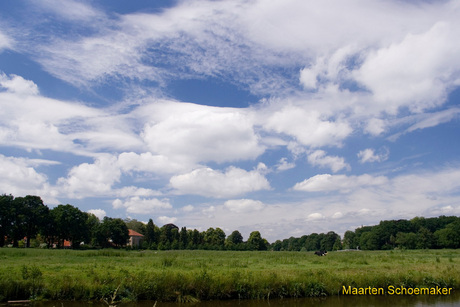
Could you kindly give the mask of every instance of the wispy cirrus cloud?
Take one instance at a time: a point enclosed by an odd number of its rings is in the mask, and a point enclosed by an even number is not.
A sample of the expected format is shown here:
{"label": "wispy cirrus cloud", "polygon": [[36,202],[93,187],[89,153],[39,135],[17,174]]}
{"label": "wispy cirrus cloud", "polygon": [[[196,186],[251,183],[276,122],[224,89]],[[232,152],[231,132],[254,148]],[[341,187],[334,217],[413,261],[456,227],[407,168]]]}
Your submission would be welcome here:
{"label": "wispy cirrus cloud", "polygon": [[5,49],[7,49],[12,48],[13,44],[13,40],[0,29],[0,52],[1,52]]}

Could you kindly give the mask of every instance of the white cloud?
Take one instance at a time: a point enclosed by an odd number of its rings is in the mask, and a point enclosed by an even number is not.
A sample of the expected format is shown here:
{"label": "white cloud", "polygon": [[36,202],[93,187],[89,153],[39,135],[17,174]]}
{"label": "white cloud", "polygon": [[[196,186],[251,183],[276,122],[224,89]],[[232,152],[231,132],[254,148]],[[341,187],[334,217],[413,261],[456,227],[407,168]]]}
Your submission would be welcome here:
{"label": "white cloud", "polygon": [[437,112],[423,114],[422,119],[407,129],[406,132],[411,132],[419,129],[423,129],[433,127],[443,123],[449,122],[453,119],[458,117],[460,113],[460,108],[449,108],[449,109]]}
{"label": "white cloud", "polygon": [[260,113],[262,125],[266,130],[288,135],[293,137],[300,143],[307,146],[316,147],[327,145],[340,145],[343,140],[353,131],[347,122],[340,119],[328,119],[318,111],[297,106],[291,105],[287,105],[278,110],[272,110],[267,108],[265,111],[270,111],[268,114]]}
{"label": "white cloud", "polygon": [[118,157],[118,163],[121,168],[123,172],[147,172],[165,174],[172,174],[180,172],[189,170],[192,165],[187,165],[178,161],[173,161],[170,157],[162,155],[155,155],[149,152],[138,154],[134,152],[122,152]]}
{"label": "white cloud", "polygon": [[34,5],[40,6],[48,12],[53,12],[56,16],[74,21],[93,21],[97,18],[103,17],[102,13],[96,10],[95,8],[78,1],[70,0],[64,2],[57,0],[44,0],[34,3]]}
{"label": "white cloud", "polygon": [[177,220],[177,218],[175,217],[161,216],[157,218],[157,221],[161,224],[165,225],[166,224],[175,223]]}
{"label": "white cloud", "polygon": [[326,167],[330,168],[334,173],[339,171],[343,169],[347,170],[351,169],[349,165],[350,164],[345,163],[345,162],[344,158],[336,156],[327,156],[325,151],[321,150],[316,150],[315,152],[309,153],[307,159],[310,164],[314,166],[318,166],[323,168]]}
{"label": "white cloud", "polygon": [[381,134],[385,131],[386,124],[384,120],[377,118],[372,118],[367,121],[364,131],[374,136],[377,136]]}
{"label": "white cloud", "polygon": [[264,152],[264,147],[259,144],[259,138],[254,131],[251,119],[244,110],[228,108],[211,107],[193,104],[168,102],[158,102],[139,109],[136,113],[149,114],[149,119],[145,126],[142,136],[152,152],[180,161],[190,161],[189,163],[208,161],[225,162],[246,159],[254,159]]}
{"label": "white cloud", "polygon": [[0,30],[0,53],[3,49],[12,48],[13,43],[11,38],[5,34]]}
{"label": "white cloud", "polygon": [[279,171],[283,171],[288,170],[296,167],[295,163],[291,163],[287,162],[287,158],[286,157],[282,157],[284,158],[281,158],[276,166],[276,170]]}
{"label": "white cloud", "polygon": [[380,150],[380,153],[375,153],[375,150],[371,148],[368,148],[361,151],[357,154],[358,158],[360,158],[360,163],[373,162],[382,162],[388,159],[389,153],[389,152],[388,148],[384,147]]}
{"label": "white cloud", "polygon": [[[186,225],[198,225],[204,229],[218,225],[224,229],[232,230],[239,229],[245,237],[252,231],[256,229],[271,242],[277,239],[281,239],[305,234],[325,232],[333,230],[340,234],[364,225],[376,225],[383,219],[410,219],[416,216],[432,217],[442,214],[455,214],[459,212],[460,171],[455,167],[439,170],[419,172],[388,178],[380,176],[365,175],[357,176],[329,175],[331,179],[328,187],[323,186],[316,189],[322,191],[343,190],[349,193],[310,194],[304,201],[281,201],[264,204],[263,210],[248,211],[243,214],[229,210],[225,205],[215,205],[205,212],[199,211],[188,213],[180,217],[180,221]],[[213,219],[208,219],[211,214]],[[299,230],[294,233],[295,228]]]}
{"label": "white cloud", "polygon": [[305,68],[301,70],[300,75],[300,83],[307,89],[316,89],[317,85],[317,71],[316,73],[313,69],[309,69]]}
{"label": "white cloud", "polygon": [[0,155],[0,171],[2,182],[1,186],[2,186],[3,193],[14,193],[14,191],[18,192],[18,187],[21,187],[21,191],[36,190],[34,191],[41,190],[47,181],[46,175],[38,173],[34,168],[29,166],[28,160],[23,158],[5,157],[7,156]]}
{"label": "white cloud", "polygon": [[[286,146],[295,159],[304,154],[312,165],[331,169],[332,173],[350,169],[344,158],[327,155],[322,147],[341,147],[349,137],[362,131],[375,137],[398,130],[408,133],[450,121],[459,115],[458,108],[438,109],[451,91],[460,85],[458,1],[432,1],[414,4],[410,1],[360,1],[347,3],[329,0],[312,3],[298,0],[272,1],[183,1],[171,8],[153,13],[112,14],[109,18],[86,2],[47,0],[33,6],[43,8],[70,28],[45,27],[50,21],[39,15],[34,22],[14,25],[26,35],[0,33],[0,51],[13,46],[55,76],[74,85],[97,92],[113,81],[136,98],[116,106],[95,108],[82,103],[44,98],[35,83],[20,76],[1,74],[0,144],[28,150],[63,152],[92,157],[95,161],[76,165],[52,187],[41,169],[56,163],[36,160],[5,158],[1,180],[4,187],[16,193],[41,192],[49,196],[72,197],[117,197],[112,206],[134,213],[169,209],[160,207],[168,201],[157,199],[162,193],[150,187],[141,188],[132,185],[119,188],[128,179],[141,180],[143,184],[162,185],[168,175],[174,193],[199,195],[219,198],[240,196],[250,192],[271,189],[263,167],[248,171],[234,166],[222,171],[204,167],[218,163],[252,162],[271,150]],[[322,174],[295,184],[294,190],[325,192],[338,191],[343,193],[310,194],[308,199],[301,203],[280,202],[271,206],[251,200],[215,201],[204,213],[215,216],[217,222],[228,227],[242,225],[247,229],[259,220],[262,228],[273,233],[283,224],[296,229],[307,229],[305,218],[321,217],[326,231],[330,229],[328,218],[334,218],[336,222],[349,221],[358,216],[367,221],[383,213],[409,215],[419,212],[459,212],[456,199],[458,176],[452,169],[390,178],[370,175],[350,176]],[[167,88],[170,80],[201,78],[208,77],[228,81],[267,99],[248,108],[219,108],[144,97],[153,83],[161,89]],[[386,160],[388,153],[369,148],[359,152],[361,163]],[[203,212],[195,203],[177,211],[207,223],[215,222],[200,219]],[[296,166],[283,157],[275,167],[279,172]],[[264,210],[247,211],[247,217],[241,218],[236,211],[259,207]],[[18,174],[26,179],[20,182],[10,174]]]}
{"label": "white cloud", "polygon": [[[107,61],[105,72],[128,75],[133,73],[128,70],[122,71],[124,65],[139,74],[153,70],[146,66],[140,55],[148,50],[148,46],[161,42],[167,51],[166,56],[173,61],[179,61],[198,73],[212,74],[220,70],[252,69],[251,62],[275,64],[280,62],[284,64],[309,59],[319,52],[329,55],[348,45],[350,41],[367,46],[403,37],[402,28],[417,33],[441,18],[453,18],[456,13],[444,14],[443,10],[454,10],[446,5],[418,6],[397,3],[357,3],[344,5],[339,1],[328,1],[324,3],[307,4],[300,1],[276,1],[269,3],[254,2],[222,1],[218,3],[207,1],[200,1],[192,3],[183,2],[174,7],[155,14],[139,13],[123,15],[117,20],[111,21],[118,26],[116,31],[102,31],[95,46],[108,46],[116,56],[117,61]],[[82,59],[88,53],[102,55],[104,50],[85,48],[76,49],[81,45],[89,46],[90,37],[62,50],[55,48],[56,58],[62,59],[71,58],[65,53],[74,50],[79,50],[71,56],[76,60],[71,66],[86,65]],[[303,30],[312,28],[319,28],[325,30],[320,32]],[[204,48],[208,51],[204,55],[199,48]],[[266,30],[270,29],[271,36],[266,35]],[[431,15],[426,15],[425,10],[430,10]],[[246,47],[242,50],[236,47],[242,45]],[[291,54],[291,58],[286,58],[285,53]],[[391,21],[386,17],[392,15]],[[245,57],[240,56],[244,50]],[[239,45],[231,45],[236,41]],[[91,73],[85,78],[91,78]]]}
{"label": "white cloud", "polygon": [[92,196],[99,196],[108,194],[111,191],[113,184],[120,181],[121,173],[120,169],[116,166],[116,160],[113,156],[105,155],[96,159],[96,160],[93,164],[83,163],[72,168],[69,172],[67,178],[59,177],[57,184],[63,192],[61,192],[74,198],[82,198]]}
{"label": "white cloud", "polygon": [[374,103],[387,113],[396,114],[401,107],[407,107],[414,112],[420,112],[441,104],[446,97],[447,90],[458,81],[456,76],[460,68],[460,62],[457,56],[460,50],[460,45],[453,41],[459,34],[457,25],[446,22],[437,22],[428,31],[418,34],[409,34],[401,41],[369,53],[361,67],[353,73],[355,79],[372,91]]}
{"label": "white cloud", "polygon": [[340,212],[335,212],[332,216],[331,218],[334,219],[339,219],[343,217],[343,214]]}
{"label": "white cloud", "polygon": [[9,92],[16,93],[20,95],[38,95],[39,91],[37,85],[32,81],[26,80],[20,76],[12,74],[8,78],[8,76],[0,72],[0,88],[5,88]]}
{"label": "white cloud", "polygon": [[317,192],[325,192],[332,191],[349,192],[361,188],[368,186],[377,186],[386,184],[389,180],[383,176],[378,176],[376,177],[366,174],[358,176],[334,175],[326,174],[319,174],[321,175],[316,175],[301,182],[296,184],[293,189],[298,191]]}
{"label": "white cloud", "polygon": [[102,209],[91,209],[87,211],[89,213],[94,215],[101,220],[107,215],[106,211]]}
{"label": "white cloud", "polygon": [[156,198],[142,198],[138,196],[134,196],[124,201],[117,199],[112,202],[112,206],[116,209],[122,208],[126,208],[126,213],[137,214],[157,214],[159,210],[160,212],[172,208],[172,206],[167,199],[160,200]]}
{"label": "white cloud", "polygon": [[[82,83],[89,86],[118,77],[134,80],[154,79],[164,86],[170,78],[189,78],[206,76],[227,78],[264,95],[284,97],[279,102],[283,107],[268,110],[257,122],[264,130],[289,136],[308,147],[338,146],[363,122],[367,124],[363,130],[375,136],[385,131],[385,113],[395,114],[402,107],[409,107],[412,112],[419,112],[443,103],[445,96],[459,81],[457,76],[460,66],[456,56],[459,47],[456,41],[458,25],[457,17],[459,8],[453,2],[413,4],[400,2],[343,4],[339,1],[328,1],[314,4],[291,0],[283,2],[276,1],[269,3],[237,1],[214,1],[183,2],[157,13],[135,13],[115,16],[109,20],[94,8],[79,2],[55,5],[50,0],[42,5],[60,13],[69,20],[102,19],[89,33],[71,41],[56,34],[51,42],[39,43],[40,61],[44,67],[55,75],[74,84]],[[256,158],[264,152],[264,146],[254,129],[253,120],[242,110],[189,106],[177,104],[175,108],[171,105],[140,108],[136,115],[145,111],[149,114],[161,113],[160,119],[154,115],[144,122],[144,140],[154,156],[165,156],[175,161],[191,163],[210,161],[222,162]],[[133,135],[123,130],[115,130],[112,124],[111,134],[86,131],[81,138],[95,149],[112,148],[121,132],[125,132],[124,150],[137,145],[136,153],[143,144]],[[308,94],[300,105],[286,103],[285,98],[299,91],[291,80],[299,77]],[[340,88],[348,82],[356,82],[370,90],[351,92]],[[68,5],[83,7],[75,13],[67,9]],[[320,33],[303,29],[319,28],[325,30]],[[183,155],[191,156],[192,161],[183,161]],[[291,69],[296,72],[286,77],[285,73]],[[211,117],[222,123],[217,127]],[[266,36],[266,29],[271,29],[270,36]],[[166,137],[165,131],[170,132],[170,140]],[[160,108],[172,111],[163,113]],[[289,68],[279,73],[281,67]],[[224,137],[229,142],[221,144]],[[398,67],[405,67],[402,74]],[[304,67],[298,75],[298,67]]]}
{"label": "white cloud", "polygon": [[159,191],[154,190],[145,188],[141,188],[134,186],[127,186],[117,189],[112,189],[111,193],[115,196],[125,198],[123,197],[137,196],[141,197],[158,196],[162,195],[163,194]]}
{"label": "white cloud", "polygon": [[229,200],[224,203],[224,207],[233,212],[238,213],[244,213],[262,210],[265,206],[261,201],[249,199],[239,199],[237,200]]}
{"label": "white cloud", "polygon": [[306,219],[308,221],[322,220],[326,217],[320,213],[311,213],[313,214],[309,214]]}
{"label": "white cloud", "polygon": [[182,206],[182,211],[187,212],[192,212],[194,210],[194,206],[192,205],[187,205],[183,207]]}
{"label": "white cloud", "polygon": [[249,171],[234,167],[229,167],[223,172],[218,170],[214,170],[210,168],[200,168],[185,174],[174,176],[170,179],[171,186],[181,194],[192,194],[218,198],[231,197],[245,194],[250,192],[270,189],[270,184],[264,176],[258,169]]}
{"label": "white cloud", "polygon": [[56,190],[51,187],[48,181],[48,177],[44,174],[36,171],[33,166],[37,165],[37,161],[24,158],[7,157],[0,154],[0,194],[11,194],[15,196],[36,195],[41,196],[43,200],[52,203],[57,203],[56,197],[57,193]]}

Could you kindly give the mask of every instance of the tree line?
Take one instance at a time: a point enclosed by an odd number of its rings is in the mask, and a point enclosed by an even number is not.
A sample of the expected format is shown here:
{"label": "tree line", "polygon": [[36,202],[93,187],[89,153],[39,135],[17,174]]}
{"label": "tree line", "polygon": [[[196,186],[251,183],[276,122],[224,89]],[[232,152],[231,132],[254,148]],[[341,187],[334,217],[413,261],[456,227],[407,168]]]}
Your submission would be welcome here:
{"label": "tree line", "polygon": [[225,250],[267,250],[269,246],[268,241],[261,237],[260,231],[253,231],[247,241],[243,241],[241,233],[236,230],[227,237],[221,228],[210,228],[203,232],[193,229],[179,228],[172,224],[166,224],[160,228],[150,219],[146,225],[139,221],[135,220],[105,217],[101,220],[91,213],[84,212],[71,205],[59,205],[51,209],[43,203],[42,199],[38,196],[15,197],[11,195],[0,195],[0,247],[10,245],[16,247],[22,246],[27,247],[33,246],[64,247],[66,241],[71,243],[72,248],[91,248],[122,247],[126,246],[129,238],[129,228],[144,235],[140,248],[165,250],[174,249],[202,249]]}
{"label": "tree line", "polygon": [[322,233],[318,234],[314,233],[297,238],[293,237],[282,240],[278,240],[269,246],[271,250],[280,251],[303,251],[324,250],[328,251],[346,249],[379,250],[388,250],[397,248],[402,249],[429,249],[452,248],[460,248],[460,218],[455,216],[441,216],[432,218],[416,217],[410,220],[386,220],[382,221],[377,225],[360,227],[352,231],[346,231],[342,240],[339,235],[332,231],[326,234]]}
{"label": "tree line", "polygon": [[343,242],[344,246],[348,248],[354,248],[358,247],[364,250],[385,250],[397,248],[414,249],[460,248],[460,218],[455,216],[441,216],[432,218],[416,217],[410,220],[385,220],[374,226],[366,226],[358,228],[354,231],[349,231],[345,232]]}
{"label": "tree line", "polygon": [[126,247],[129,237],[129,228],[144,235],[140,248],[159,250],[182,249],[239,250],[307,251],[324,250],[328,251],[346,249],[381,250],[399,248],[411,249],[460,248],[460,218],[455,216],[443,216],[432,218],[417,217],[410,220],[385,220],[374,226],[366,226],[345,232],[343,239],[335,232],[305,235],[298,238],[292,237],[282,240],[278,240],[271,244],[261,236],[260,231],[253,231],[246,242],[237,229],[227,236],[221,228],[211,228],[201,232],[195,229],[180,228],[173,224],[168,224],[158,227],[150,218],[147,224],[136,220],[105,217],[101,220],[91,213],[84,212],[71,205],[59,205],[51,209],[45,205],[39,196],[15,197],[11,195],[0,195],[0,247],[7,245],[28,247],[33,246],[64,247],[66,241],[72,243],[72,248],[91,248]]}

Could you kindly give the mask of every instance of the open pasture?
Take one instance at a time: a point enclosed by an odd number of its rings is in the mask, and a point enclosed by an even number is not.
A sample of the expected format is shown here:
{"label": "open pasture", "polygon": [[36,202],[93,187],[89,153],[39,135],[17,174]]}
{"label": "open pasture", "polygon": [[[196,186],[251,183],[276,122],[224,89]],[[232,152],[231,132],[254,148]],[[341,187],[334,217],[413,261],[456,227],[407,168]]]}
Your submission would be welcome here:
{"label": "open pasture", "polygon": [[411,250],[330,252],[324,257],[319,257],[310,252],[266,252],[202,251],[131,251],[106,249],[100,250],[55,250],[2,248],[0,252],[0,301],[26,299],[73,300],[104,300],[108,302],[148,300],[191,302],[199,300],[222,299],[261,299],[337,295],[341,293],[343,286],[362,287],[374,287],[403,286],[407,287],[436,286],[460,289],[460,250]]}

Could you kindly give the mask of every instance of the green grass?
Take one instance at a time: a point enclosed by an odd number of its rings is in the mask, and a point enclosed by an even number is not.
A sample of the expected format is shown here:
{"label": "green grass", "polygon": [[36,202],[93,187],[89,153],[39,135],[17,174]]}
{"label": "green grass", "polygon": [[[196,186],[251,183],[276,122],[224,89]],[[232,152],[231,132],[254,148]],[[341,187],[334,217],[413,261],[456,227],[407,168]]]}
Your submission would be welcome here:
{"label": "green grass", "polygon": [[2,248],[0,252],[0,301],[20,299],[87,300],[125,301],[150,300],[189,302],[199,300],[222,299],[261,299],[337,295],[342,290],[342,286],[363,287],[386,287],[390,285],[407,287],[436,286],[460,288],[460,250],[432,250],[331,252],[325,257],[319,257],[310,252],[243,252],[221,251],[153,251],[95,250],[85,251],[62,250],[21,249]]}

